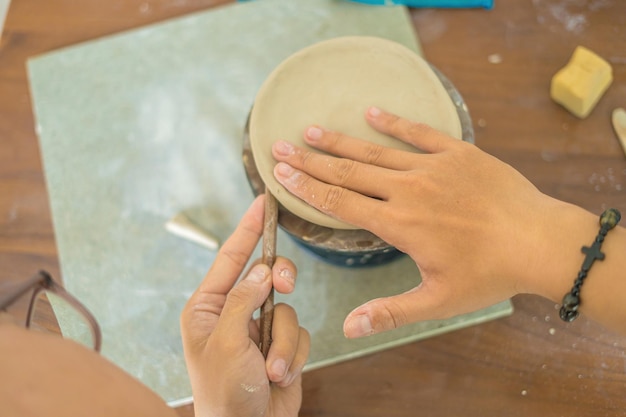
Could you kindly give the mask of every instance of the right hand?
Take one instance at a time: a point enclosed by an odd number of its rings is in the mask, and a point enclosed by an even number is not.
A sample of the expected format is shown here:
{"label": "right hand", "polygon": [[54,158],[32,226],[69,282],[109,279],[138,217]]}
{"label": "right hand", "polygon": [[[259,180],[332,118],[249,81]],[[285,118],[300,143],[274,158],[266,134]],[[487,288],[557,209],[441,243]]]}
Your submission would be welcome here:
{"label": "right hand", "polygon": [[212,267],[185,307],[181,316],[181,325],[184,351],[192,386],[196,416],[245,417],[251,416],[280,417],[295,417],[298,413],[302,399],[301,373],[309,353],[310,339],[308,332],[299,325],[295,310],[286,304],[277,304],[274,311],[272,343],[266,360],[258,347],[260,333],[258,320],[252,320],[252,313],[261,306],[268,295],[273,284],[279,293],[293,292],[296,269],[291,261],[278,256],[272,269],[262,264],[257,264],[237,283],[263,231],[263,197],[258,197],[251,206],[232,235],[222,246]]}

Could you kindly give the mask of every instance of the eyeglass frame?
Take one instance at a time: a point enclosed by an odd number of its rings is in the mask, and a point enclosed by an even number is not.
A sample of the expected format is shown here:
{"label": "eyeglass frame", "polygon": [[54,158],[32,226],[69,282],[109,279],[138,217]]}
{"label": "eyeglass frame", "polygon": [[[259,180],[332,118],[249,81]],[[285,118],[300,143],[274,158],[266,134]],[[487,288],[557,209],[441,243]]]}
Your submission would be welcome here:
{"label": "eyeglass frame", "polygon": [[93,314],[79,301],[64,289],[61,285],[57,283],[47,271],[41,270],[27,280],[18,285],[16,290],[6,295],[0,294],[0,311],[5,310],[29,291],[33,291],[29,304],[25,325],[26,328],[30,328],[36,297],[43,291],[49,291],[67,302],[85,318],[90,327],[93,339],[93,348],[96,352],[100,352],[102,340],[101,330],[99,325]]}

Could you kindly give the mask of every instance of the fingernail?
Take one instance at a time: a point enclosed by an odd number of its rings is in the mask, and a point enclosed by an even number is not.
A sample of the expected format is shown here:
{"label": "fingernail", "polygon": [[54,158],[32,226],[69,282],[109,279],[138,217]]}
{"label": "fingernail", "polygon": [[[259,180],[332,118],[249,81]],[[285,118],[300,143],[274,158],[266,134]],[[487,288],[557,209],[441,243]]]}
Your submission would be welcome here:
{"label": "fingernail", "polygon": [[294,169],[289,165],[281,162],[276,165],[276,171],[278,175],[284,178],[288,178],[294,173]]}
{"label": "fingernail", "polygon": [[375,107],[370,107],[368,110],[368,114],[373,117],[376,117],[380,115],[381,114],[381,110],[379,108]]}
{"label": "fingernail", "polygon": [[292,144],[288,142],[284,141],[277,141],[274,145],[274,149],[279,155],[286,156],[292,155],[294,152],[294,148]]}
{"label": "fingernail", "polygon": [[355,337],[368,336],[373,334],[373,329],[369,317],[366,315],[360,315],[351,319],[347,324],[346,334],[349,333],[351,337]]}
{"label": "fingernail", "polygon": [[259,283],[264,281],[267,275],[266,273],[267,271],[266,267],[263,265],[255,265],[251,270],[248,275],[246,279],[251,281],[253,282],[257,282]]}
{"label": "fingernail", "polygon": [[287,372],[287,367],[286,362],[282,359],[278,359],[273,362],[273,363],[271,367],[273,373],[281,378],[281,379],[284,378]]}
{"label": "fingernail", "polygon": [[294,276],[291,270],[287,268],[283,268],[279,273],[279,276],[285,280],[289,285],[293,287],[295,285],[295,281]]}
{"label": "fingernail", "polygon": [[320,128],[312,126],[308,128],[306,132],[307,138],[311,140],[312,141],[316,141],[322,138],[323,132]]}

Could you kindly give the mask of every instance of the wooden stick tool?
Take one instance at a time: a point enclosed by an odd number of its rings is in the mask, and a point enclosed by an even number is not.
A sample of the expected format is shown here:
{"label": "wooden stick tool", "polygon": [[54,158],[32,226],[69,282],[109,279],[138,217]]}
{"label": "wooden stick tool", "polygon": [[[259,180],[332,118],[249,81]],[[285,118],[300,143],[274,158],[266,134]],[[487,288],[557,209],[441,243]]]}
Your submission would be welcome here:
{"label": "wooden stick tool", "polygon": [[[262,243],[262,263],[266,264],[271,270],[276,259],[276,241],[278,217],[278,202],[266,186],[265,193],[264,225]],[[260,326],[261,330],[259,348],[266,359],[272,340],[272,327],[274,308],[274,288],[272,287],[270,293],[260,309]]]}

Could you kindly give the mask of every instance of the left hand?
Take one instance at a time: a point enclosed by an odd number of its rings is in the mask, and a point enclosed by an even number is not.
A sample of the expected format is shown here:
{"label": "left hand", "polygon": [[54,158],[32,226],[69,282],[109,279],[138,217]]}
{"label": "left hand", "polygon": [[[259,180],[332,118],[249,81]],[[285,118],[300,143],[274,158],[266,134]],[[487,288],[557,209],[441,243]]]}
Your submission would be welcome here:
{"label": "left hand", "polygon": [[308,355],[310,340],[307,331],[299,326],[295,310],[286,304],[276,304],[274,313],[272,343],[266,360],[258,348],[259,334],[258,320],[252,320],[252,313],[261,306],[268,295],[273,284],[277,292],[286,293],[293,291],[296,269],[291,261],[278,257],[272,269],[260,263],[254,265],[241,281],[235,285],[263,232],[263,197],[258,197],[251,206],[232,235],[222,246],[212,267],[183,310],[181,317],[181,327],[184,351],[192,386],[196,416],[245,417],[250,416],[297,417],[302,398],[301,373]]}
{"label": "left hand", "polygon": [[[448,136],[424,124],[413,122],[372,107],[366,114],[366,120],[374,129],[412,145],[423,152],[417,153],[388,148],[318,127],[310,127],[305,134],[305,142],[322,153],[278,141],[273,145],[273,156],[278,162],[274,170],[275,177],[288,191],[322,212],[371,232],[410,256],[419,268],[422,280],[417,287],[402,294],[372,300],[352,311],[343,324],[346,337],[357,337],[387,330],[412,322],[445,318],[477,310],[508,298],[520,292],[530,292],[548,295],[563,292],[569,284],[540,278],[550,275],[546,266],[557,264],[577,266],[567,258],[579,254],[580,238],[592,234],[597,222],[592,216],[542,193],[516,170],[473,145]],[[558,270],[552,276],[575,277],[576,270]]]}

